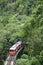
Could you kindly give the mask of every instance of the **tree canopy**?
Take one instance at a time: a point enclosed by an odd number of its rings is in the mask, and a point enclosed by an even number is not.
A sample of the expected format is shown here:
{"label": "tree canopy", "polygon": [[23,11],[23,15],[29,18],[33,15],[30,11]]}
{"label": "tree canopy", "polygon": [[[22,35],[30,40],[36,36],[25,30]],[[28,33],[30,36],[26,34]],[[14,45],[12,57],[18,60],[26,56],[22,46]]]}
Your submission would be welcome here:
{"label": "tree canopy", "polygon": [[[22,62],[21,63],[21,64],[22,65],[26,64],[24,65],[31,65],[27,63],[31,62],[30,63],[32,62],[34,65],[34,61],[36,64],[37,61],[37,64],[35,65],[39,64],[38,65],[42,64],[40,65],[43,65],[43,61],[42,57],[43,59],[42,53],[43,55],[43,0],[0,0],[0,53],[1,57],[0,55],[1,60],[0,64],[2,65],[3,60],[5,60],[7,56],[9,48],[16,42],[17,42],[18,39],[24,40],[25,41],[27,45],[24,47],[23,52],[24,56],[23,54],[22,59],[20,57],[20,60],[18,60],[17,60],[17,64],[19,64],[20,64],[20,63],[18,63],[18,61]],[[25,58],[28,57],[28,60]],[[29,62],[27,61],[30,60]],[[34,56],[35,58],[33,58]],[[35,61],[33,60],[35,59]],[[23,64],[22,63],[23,61]]]}

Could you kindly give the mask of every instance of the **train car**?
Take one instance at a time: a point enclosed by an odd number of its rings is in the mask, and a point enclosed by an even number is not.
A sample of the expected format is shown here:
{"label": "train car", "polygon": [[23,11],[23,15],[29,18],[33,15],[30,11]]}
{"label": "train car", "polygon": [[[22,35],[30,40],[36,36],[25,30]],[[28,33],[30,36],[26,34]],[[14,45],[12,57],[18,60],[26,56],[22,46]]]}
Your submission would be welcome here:
{"label": "train car", "polygon": [[23,42],[19,41],[17,43],[12,46],[9,50],[9,55],[11,56],[15,55],[18,50],[22,47],[22,43]]}

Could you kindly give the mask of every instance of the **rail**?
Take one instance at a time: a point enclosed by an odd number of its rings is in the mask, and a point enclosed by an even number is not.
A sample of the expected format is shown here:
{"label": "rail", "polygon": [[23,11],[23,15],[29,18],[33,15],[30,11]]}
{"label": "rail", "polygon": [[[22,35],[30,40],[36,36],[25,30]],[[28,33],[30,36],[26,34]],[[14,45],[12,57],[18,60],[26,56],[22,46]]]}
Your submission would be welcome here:
{"label": "rail", "polygon": [[11,56],[9,55],[4,63],[4,65],[16,65],[16,59],[19,52],[21,51],[23,47],[22,46],[14,56]]}

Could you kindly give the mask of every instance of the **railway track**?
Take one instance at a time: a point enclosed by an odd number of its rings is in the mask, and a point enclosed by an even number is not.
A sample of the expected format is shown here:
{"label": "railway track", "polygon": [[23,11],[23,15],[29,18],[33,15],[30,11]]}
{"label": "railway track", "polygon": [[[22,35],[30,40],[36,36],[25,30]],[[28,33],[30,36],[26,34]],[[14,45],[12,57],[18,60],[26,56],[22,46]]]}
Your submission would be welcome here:
{"label": "railway track", "polygon": [[15,65],[16,63],[16,59],[18,54],[22,49],[23,47],[19,49],[21,50],[17,50],[19,51],[13,56],[11,56],[9,55],[4,63],[4,65]]}

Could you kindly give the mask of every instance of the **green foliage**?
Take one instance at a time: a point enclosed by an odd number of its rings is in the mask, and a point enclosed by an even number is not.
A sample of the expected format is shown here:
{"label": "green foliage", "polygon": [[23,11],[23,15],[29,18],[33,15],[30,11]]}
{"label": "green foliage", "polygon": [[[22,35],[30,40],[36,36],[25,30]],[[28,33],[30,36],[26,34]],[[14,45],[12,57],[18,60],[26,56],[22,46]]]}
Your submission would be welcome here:
{"label": "green foliage", "polygon": [[28,59],[28,55],[24,54],[20,57],[23,59]]}
{"label": "green foliage", "polygon": [[[24,48],[23,53],[24,53],[21,57],[21,59],[18,59],[17,62],[18,65],[20,65],[21,62],[21,64],[22,65],[26,64],[24,65],[30,65],[28,59],[28,58],[32,60],[30,60],[32,65],[33,64],[36,65],[34,64],[38,65],[42,64],[40,65],[43,65],[43,50],[42,52],[43,48],[43,0],[0,0],[0,50],[1,48],[0,52],[1,50],[0,54],[1,56],[0,57],[1,59],[0,60],[2,60],[0,64],[1,65],[2,65],[2,63],[5,57],[5,59],[6,59],[8,51],[8,50],[14,43],[15,42],[19,39],[24,40],[26,43],[27,44]],[[36,56],[35,57],[35,58],[32,57]],[[38,59],[36,59],[37,56]],[[18,63],[19,60],[20,62]],[[40,60],[40,64],[39,63]]]}
{"label": "green foliage", "polygon": [[32,57],[31,61],[31,65],[40,65],[39,61],[37,61],[39,60],[34,57]]}
{"label": "green foliage", "polygon": [[43,65],[43,49],[40,53],[39,60],[41,64],[42,65]]}
{"label": "green foliage", "polygon": [[4,27],[7,23],[8,25],[8,18],[9,17],[5,16],[6,17],[2,16],[2,20],[1,23],[3,23]]}
{"label": "green foliage", "polygon": [[4,2],[7,2],[9,0],[0,0],[0,4]]}
{"label": "green foliage", "polygon": [[18,59],[16,62],[17,65],[30,65],[30,61],[29,63],[28,59]]}

